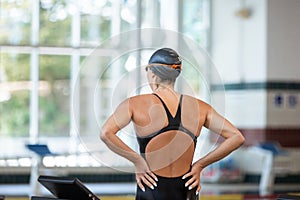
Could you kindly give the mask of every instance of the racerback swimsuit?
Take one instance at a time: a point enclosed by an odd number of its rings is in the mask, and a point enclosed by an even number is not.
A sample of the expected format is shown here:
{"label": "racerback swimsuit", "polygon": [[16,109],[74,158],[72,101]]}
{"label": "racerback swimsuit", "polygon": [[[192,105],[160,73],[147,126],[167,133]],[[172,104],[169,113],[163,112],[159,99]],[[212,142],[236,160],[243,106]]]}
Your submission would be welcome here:
{"label": "racerback swimsuit", "polygon": [[[196,195],[196,187],[189,191],[185,184],[188,180],[188,178],[183,181],[182,176],[178,177],[165,177],[156,175],[158,178],[157,187],[153,190],[144,184],[146,191],[144,192],[137,186],[136,200],[194,200],[199,198]],[[145,137],[137,137],[141,154],[145,159],[145,150],[148,143],[155,137],[167,131],[174,130],[179,130],[178,134],[187,134],[193,139],[194,143],[194,148],[196,147],[197,137],[190,131],[184,127],[181,123],[181,114],[182,96],[181,94],[179,103],[175,117],[172,116],[169,110],[163,100],[156,94],[154,94],[161,102],[165,110],[168,120],[168,125],[160,130],[156,132]]]}

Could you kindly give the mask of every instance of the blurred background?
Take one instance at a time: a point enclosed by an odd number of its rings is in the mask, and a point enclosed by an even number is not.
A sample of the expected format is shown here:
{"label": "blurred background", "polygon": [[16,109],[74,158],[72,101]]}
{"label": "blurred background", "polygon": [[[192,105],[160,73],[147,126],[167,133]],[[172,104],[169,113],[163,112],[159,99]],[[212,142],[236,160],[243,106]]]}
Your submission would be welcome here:
{"label": "blurred background", "polygon": [[[225,159],[207,168],[202,179],[203,183],[201,194],[255,194],[261,196],[300,191],[300,68],[299,64],[300,50],[300,0],[113,0],[0,0],[0,163],[0,194],[11,196],[24,196],[46,192],[35,182],[39,174],[78,177],[98,194],[113,195],[131,195],[135,193],[135,180],[130,163],[111,154],[98,139],[99,128],[116,104],[126,97],[146,91],[133,91],[128,85],[133,84],[139,85],[145,82],[140,66],[147,63],[149,56],[155,49],[147,49],[143,52],[123,54],[116,63],[112,55],[118,51],[120,47],[100,45],[118,38],[119,34],[126,33],[127,39],[141,45],[150,42],[148,37],[143,38],[143,32],[135,30],[147,30],[147,33],[158,33],[158,30],[164,30],[162,35],[170,33],[185,38],[202,50],[207,64],[200,67],[201,74],[192,67],[187,67],[183,72],[183,77],[188,77],[189,89],[179,88],[183,92],[187,92],[212,104],[236,126],[241,130],[246,139],[245,145]],[[202,135],[199,139],[196,157],[207,153],[220,140],[204,129]],[[101,59],[96,67],[101,73],[93,73],[94,68],[87,68],[91,54],[96,51],[101,53]],[[137,147],[132,128],[128,127],[124,139],[133,149]],[[98,102],[94,105],[95,89],[88,84],[98,82],[100,89],[96,94]],[[118,95],[111,83],[120,83],[122,94]],[[184,60],[184,66],[192,65],[188,60]],[[29,144],[37,145],[30,149]],[[216,73],[219,78],[214,82]],[[112,97],[116,98],[112,104]]]}

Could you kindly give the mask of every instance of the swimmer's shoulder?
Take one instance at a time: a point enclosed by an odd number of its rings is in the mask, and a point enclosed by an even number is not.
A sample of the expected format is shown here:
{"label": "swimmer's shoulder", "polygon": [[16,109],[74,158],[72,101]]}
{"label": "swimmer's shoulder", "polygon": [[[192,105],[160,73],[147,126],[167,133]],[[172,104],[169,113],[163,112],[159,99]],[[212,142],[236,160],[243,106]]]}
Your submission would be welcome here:
{"label": "swimmer's shoulder", "polygon": [[127,100],[126,100],[129,104],[131,108],[135,108],[148,105],[148,104],[152,104],[154,100],[153,99],[155,98],[153,94],[140,94],[142,95],[138,95],[127,98]]}
{"label": "swimmer's shoulder", "polygon": [[205,108],[209,108],[211,107],[210,104],[209,104],[204,101],[200,99],[189,95],[183,94],[183,101],[185,101],[185,103],[190,104],[197,104],[197,105]]}

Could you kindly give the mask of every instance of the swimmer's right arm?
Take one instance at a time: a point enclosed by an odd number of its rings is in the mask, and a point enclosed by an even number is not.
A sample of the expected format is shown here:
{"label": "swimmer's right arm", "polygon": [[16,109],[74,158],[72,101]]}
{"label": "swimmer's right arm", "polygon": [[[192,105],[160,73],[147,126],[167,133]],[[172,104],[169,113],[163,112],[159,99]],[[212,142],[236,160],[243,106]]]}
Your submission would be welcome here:
{"label": "swimmer's right arm", "polygon": [[191,172],[185,174],[183,178],[191,176],[193,177],[188,180],[186,185],[191,189],[197,186],[197,194],[200,190],[200,175],[203,169],[207,166],[225,157],[238,148],[244,143],[245,139],[240,131],[234,126],[226,119],[215,111],[215,110],[208,105],[206,110],[208,111],[206,116],[206,120],[204,126],[210,130],[222,136],[225,140],[215,149],[206,155],[201,158],[193,164]]}
{"label": "swimmer's right arm", "polygon": [[101,129],[100,138],[108,147],[110,149],[117,154],[127,159],[132,162],[135,166],[136,170],[136,177],[137,183],[142,190],[145,191],[145,189],[142,183],[143,182],[152,189],[156,185],[157,177],[150,170],[146,162],[142,156],[137,153],[127,145],[116,135],[118,131],[130,123],[132,116],[132,109],[129,103],[129,98],[120,104],[116,109],[114,113],[110,116]]}

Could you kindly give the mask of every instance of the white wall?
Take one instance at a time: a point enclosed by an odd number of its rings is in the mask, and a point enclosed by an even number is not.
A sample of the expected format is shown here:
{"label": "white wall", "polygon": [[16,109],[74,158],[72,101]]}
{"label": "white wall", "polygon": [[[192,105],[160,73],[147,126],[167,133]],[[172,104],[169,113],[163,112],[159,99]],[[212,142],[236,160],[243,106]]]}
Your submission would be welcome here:
{"label": "white wall", "polygon": [[236,16],[235,14],[242,6],[242,0],[212,0],[212,57],[225,83],[226,82],[239,82],[243,81],[247,82],[260,81],[265,81],[266,77],[266,8],[267,4],[266,0],[245,0],[245,6],[251,10],[251,16],[247,19],[243,19]]}
{"label": "white wall", "polygon": [[268,0],[268,41],[268,51],[267,55],[268,63],[267,80],[285,80],[289,81],[294,80],[300,80],[300,0]]}
{"label": "white wall", "polygon": [[[217,109],[218,113],[221,110],[221,114],[225,116],[229,121],[239,128],[252,129],[261,128],[265,128],[267,122],[266,111],[267,107],[266,100],[267,102],[266,95],[266,91],[262,90],[246,90],[248,91],[240,90],[234,91],[226,91],[225,98],[224,109]],[[220,95],[223,95],[222,92],[214,92],[213,96],[216,100]]]}
{"label": "white wall", "polygon": [[[279,128],[299,128],[300,122],[300,95],[299,91],[287,90],[272,90],[274,91],[269,91],[267,94],[267,123],[268,127]],[[276,99],[280,97],[281,99],[280,104]]]}
{"label": "white wall", "polygon": [[[267,82],[272,81],[287,82],[300,81],[300,0],[212,0],[212,57],[221,76],[225,83],[236,83]],[[288,88],[280,91],[275,88],[271,89],[226,91],[226,97],[225,108],[227,117],[232,120],[234,124],[240,127],[250,128],[272,127],[276,128],[299,127],[300,123],[300,94],[299,90],[291,90]],[[252,13],[248,19],[242,19],[235,16],[235,12],[242,6],[251,9]],[[282,95],[284,103],[280,106],[274,105],[276,95]],[[288,106],[289,99],[292,95],[296,102],[296,106]]]}
{"label": "white wall", "polygon": [[[251,10],[251,16],[247,19],[241,19],[234,14],[242,7],[242,0],[212,0],[212,58],[224,82],[224,83],[259,82],[265,82],[266,78],[266,31],[267,15],[266,10],[267,0],[244,0],[245,6]],[[266,90],[238,90],[236,91],[226,91],[225,106],[225,115],[233,124],[240,128],[264,128],[266,124]],[[218,91],[214,93],[217,96]]]}
{"label": "white wall", "polygon": [[[267,47],[267,58],[268,62],[267,69],[267,81],[281,81],[285,82],[298,81],[300,80],[300,8],[300,0],[268,0],[268,10],[267,14],[268,18]],[[267,113],[267,125],[270,127],[287,128],[294,127],[298,128],[300,125],[300,90],[291,90],[288,88],[286,89],[268,91],[267,102],[268,102]],[[279,96],[283,99],[280,105],[274,104],[275,98]]]}

